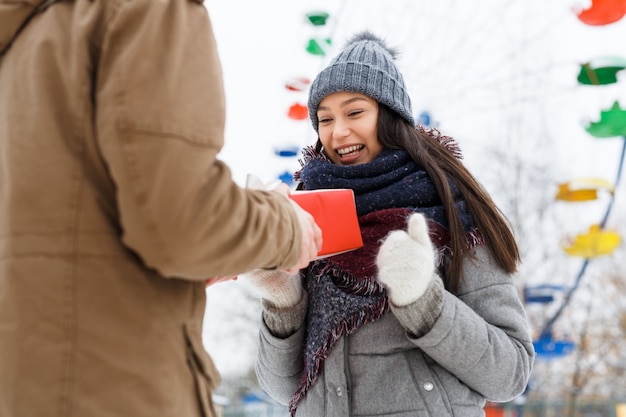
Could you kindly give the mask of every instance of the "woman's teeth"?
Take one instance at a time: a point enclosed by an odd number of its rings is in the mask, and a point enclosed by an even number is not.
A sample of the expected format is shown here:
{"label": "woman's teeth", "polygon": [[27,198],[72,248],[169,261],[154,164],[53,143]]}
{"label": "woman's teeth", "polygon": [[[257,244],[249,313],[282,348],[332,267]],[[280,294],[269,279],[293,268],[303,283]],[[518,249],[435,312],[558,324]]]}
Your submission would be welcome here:
{"label": "woman's teeth", "polygon": [[344,156],[348,154],[357,152],[361,150],[364,146],[362,145],[355,145],[337,150],[337,152],[340,156]]}

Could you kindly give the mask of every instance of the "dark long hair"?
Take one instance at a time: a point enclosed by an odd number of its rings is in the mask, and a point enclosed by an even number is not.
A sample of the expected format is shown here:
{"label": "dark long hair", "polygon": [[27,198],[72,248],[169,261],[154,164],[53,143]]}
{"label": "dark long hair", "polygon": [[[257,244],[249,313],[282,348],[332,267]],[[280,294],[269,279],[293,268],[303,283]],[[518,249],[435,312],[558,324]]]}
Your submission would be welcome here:
{"label": "dark long hair", "polygon": [[[519,249],[509,222],[479,181],[473,176],[457,156],[444,145],[446,137],[436,130],[422,127],[414,127],[385,105],[379,103],[377,130],[378,139],[385,148],[402,149],[409,153],[413,160],[426,171],[434,184],[443,205],[449,224],[452,254],[445,266],[445,286],[452,292],[457,292],[462,279],[463,267],[462,260],[464,255],[472,256],[453,196],[450,182],[454,183],[466,203],[470,213],[485,242],[490,248],[498,265],[507,273],[515,273],[520,259]],[[319,137],[314,148],[319,152],[323,148]]]}

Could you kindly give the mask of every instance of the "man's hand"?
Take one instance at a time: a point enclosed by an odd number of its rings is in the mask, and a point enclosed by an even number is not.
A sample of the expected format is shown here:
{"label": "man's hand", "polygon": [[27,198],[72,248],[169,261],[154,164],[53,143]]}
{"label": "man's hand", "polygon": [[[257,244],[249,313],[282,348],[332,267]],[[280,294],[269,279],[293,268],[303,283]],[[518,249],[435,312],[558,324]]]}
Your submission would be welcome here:
{"label": "man's hand", "polygon": [[237,280],[238,276],[218,276],[216,277],[212,277],[205,280],[205,286],[208,287],[211,285],[216,284],[222,282],[233,280]]}
{"label": "man's hand", "polygon": [[[300,225],[302,231],[301,254],[299,259],[295,265],[285,270],[288,274],[292,275],[296,274],[299,270],[306,267],[311,261],[315,259],[322,247],[322,232],[318,225],[316,224],[312,215],[304,210],[296,203],[293,200],[289,199],[297,214]],[[290,190],[286,184],[280,183],[272,188],[272,190],[281,194],[288,198]]]}

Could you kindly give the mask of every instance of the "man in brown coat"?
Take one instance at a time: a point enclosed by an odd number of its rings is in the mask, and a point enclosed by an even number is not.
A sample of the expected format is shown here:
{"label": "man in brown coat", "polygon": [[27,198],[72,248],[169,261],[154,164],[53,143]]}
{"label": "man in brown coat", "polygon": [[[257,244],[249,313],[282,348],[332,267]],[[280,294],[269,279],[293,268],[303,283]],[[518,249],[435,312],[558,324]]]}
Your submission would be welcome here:
{"label": "man in brown coat", "polygon": [[211,394],[220,377],[200,341],[205,307],[205,280],[210,277],[236,274],[256,268],[298,269],[308,264],[321,246],[321,233],[311,218],[281,193],[242,189],[233,182],[229,168],[216,158],[224,138],[225,106],[221,67],[210,21],[201,0],[0,0],[0,417],[106,417],[214,416]]}

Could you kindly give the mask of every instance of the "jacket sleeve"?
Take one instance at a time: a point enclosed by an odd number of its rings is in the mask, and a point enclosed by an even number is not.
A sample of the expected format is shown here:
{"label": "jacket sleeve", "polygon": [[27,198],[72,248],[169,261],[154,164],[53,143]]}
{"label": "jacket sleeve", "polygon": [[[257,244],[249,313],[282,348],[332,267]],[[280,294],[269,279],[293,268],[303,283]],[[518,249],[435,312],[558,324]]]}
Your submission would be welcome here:
{"label": "jacket sleeve", "polygon": [[[421,337],[413,338],[413,342],[438,364],[449,371],[469,387],[489,400],[499,402],[509,401],[524,391],[529,379],[535,355],[525,312],[511,275],[504,272],[495,262],[488,247],[482,246],[475,249],[475,259],[466,258],[464,265],[464,280],[458,297],[445,291],[442,312],[432,328]],[[411,327],[419,313],[418,309],[403,308],[394,312],[401,323],[411,332]]]}
{"label": "jacket sleeve", "polygon": [[[275,400],[286,406],[299,386],[302,370],[304,366],[303,351],[305,332],[304,324],[308,299],[306,293],[299,303],[292,307],[285,309],[268,308],[267,304],[264,304],[263,315],[260,326],[259,339],[255,368],[257,379],[262,389]],[[288,337],[276,337],[272,329],[294,329]]]}
{"label": "jacket sleeve", "polygon": [[95,95],[97,132],[101,155],[116,189],[117,210],[124,243],[149,265],[165,276],[200,280],[211,276],[235,274],[258,268],[285,268],[294,265],[300,254],[301,233],[295,213],[287,199],[275,193],[243,189],[233,182],[229,168],[216,157],[223,146],[225,121],[225,101],[221,66],[209,16],[201,1],[183,0],[110,1],[111,12],[104,29],[99,52]]}

